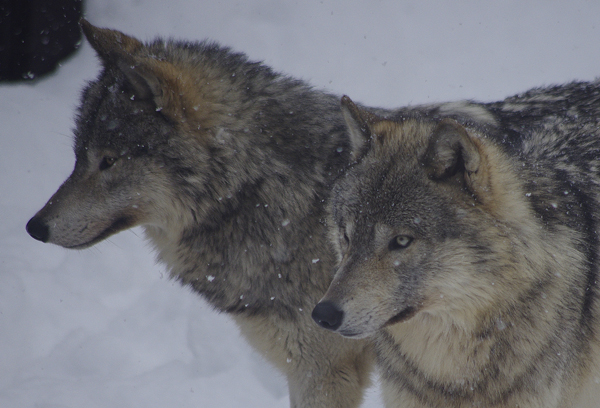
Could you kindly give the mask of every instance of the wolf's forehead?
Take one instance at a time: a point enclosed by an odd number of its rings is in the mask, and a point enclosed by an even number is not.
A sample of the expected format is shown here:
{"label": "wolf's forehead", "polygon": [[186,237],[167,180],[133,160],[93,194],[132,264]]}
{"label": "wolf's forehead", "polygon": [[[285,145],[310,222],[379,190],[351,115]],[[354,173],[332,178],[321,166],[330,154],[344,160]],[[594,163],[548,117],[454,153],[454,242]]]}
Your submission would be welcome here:
{"label": "wolf's forehead", "polygon": [[123,98],[115,94],[115,90],[107,89],[100,95],[91,95],[83,102],[75,132],[75,144],[76,150],[87,149],[100,149],[104,148],[115,149],[134,149],[143,145],[155,145],[164,139],[169,130],[152,113],[139,106],[132,106],[122,102]]}
{"label": "wolf's forehead", "polygon": [[368,175],[360,173],[348,178],[344,183],[340,183],[335,190],[334,194],[338,195],[337,202],[358,216],[376,214],[384,212],[397,212],[402,208],[406,209],[412,207],[420,193],[417,184],[416,178],[405,174],[398,174],[388,169],[382,169],[378,172],[373,172]]}
{"label": "wolf's forehead", "polygon": [[374,154],[378,156],[382,159],[387,159],[390,154],[396,156],[395,159],[410,160],[418,158],[425,151],[431,134],[435,125],[434,122],[413,118],[408,118],[401,121],[384,120],[373,125],[372,132],[383,141],[383,149],[375,149]]}

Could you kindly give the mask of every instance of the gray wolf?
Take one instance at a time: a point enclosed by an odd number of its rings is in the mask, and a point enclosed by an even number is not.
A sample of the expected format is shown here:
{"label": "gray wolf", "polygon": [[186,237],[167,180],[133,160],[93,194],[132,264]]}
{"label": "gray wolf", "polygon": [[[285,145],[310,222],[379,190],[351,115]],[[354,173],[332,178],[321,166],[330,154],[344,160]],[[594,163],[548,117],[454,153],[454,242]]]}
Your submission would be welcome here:
{"label": "gray wolf", "polygon": [[339,258],[331,287],[312,313],[319,325],[349,338],[373,340],[387,407],[417,408],[516,407],[526,408],[597,407],[600,399],[599,352],[598,346],[600,307],[598,286],[600,213],[600,82],[591,82],[536,89],[497,103],[481,104],[466,102],[442,105],[428,113],[419,108],[391,120],[357,107],[347,96],[341,104],[351,136],[353,164],[334,184],[329,213],[330,237]]}
{"label": "gray wolf", "polygon": [[75,166],[73,172],[43,208],[27,223],[27,231],[36,239],[68,248],[85,249],[120,231],[140,225],[174,278],[194,289],[218,310],[230,314],[247,340],[287,376],[292,407],[357,407],[360,403],[365,386],[369,384],[373,355],[367,342],[355,342],[317,328],[309,314],[331,282],[335,256],[322,221],[332,182],[349,162],[349,141],[337,96],[314,90],[303,82],[278,74],[263,64],[252,62],[245,56],[210,42],[198,43],[159,39],[147,44],[117,31],[94,27],[85,20],[81,22],[85,36],[98,55],[104,68],[96,80],[90,82],[83,92],[74,131]]}

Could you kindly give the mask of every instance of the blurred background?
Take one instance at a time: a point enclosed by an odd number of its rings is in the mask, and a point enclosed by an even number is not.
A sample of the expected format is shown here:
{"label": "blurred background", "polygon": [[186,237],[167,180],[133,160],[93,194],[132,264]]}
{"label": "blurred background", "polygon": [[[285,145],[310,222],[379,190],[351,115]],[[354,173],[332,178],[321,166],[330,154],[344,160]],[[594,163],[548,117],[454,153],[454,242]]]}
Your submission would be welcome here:
{"label": "blurred background", "polygon": [[[198,297],[168,278],[137,229],[119,234],[89,250],[71,251],[35,241],[25,233],[25,223],[42,206],[72,170],[71,127],[82,86],[99,74],[99,64],[87,42],[81,42],[77,26],[78,10],[95,25],[114,28],[146,41],[159,36],[193,40],[212,39],[264,62],[278,71],[309,81],[315,88],[346,95],[366,105],[388,107],[465,99],[494,101],[534,87],[577,80],[594,80],[600,73],[599,27],[600,1],[547,1],[340,1],[138,0],[32,1],[0,2],[0,250],[0,406],[49,408],[192,407],[288,407],[286,382],[243,341],[228,316],[217,314]],[[364,407],[382,407],[376,383],[369,391]]]}

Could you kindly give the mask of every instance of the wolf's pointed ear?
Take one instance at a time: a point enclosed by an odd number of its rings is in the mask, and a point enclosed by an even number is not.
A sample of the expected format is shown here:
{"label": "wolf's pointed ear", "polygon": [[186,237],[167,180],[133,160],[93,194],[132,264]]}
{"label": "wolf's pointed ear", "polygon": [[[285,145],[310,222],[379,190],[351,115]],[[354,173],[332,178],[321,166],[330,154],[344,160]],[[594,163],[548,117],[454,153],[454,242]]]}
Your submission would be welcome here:
{"label": "wolf's pointed ear", "polygon": [[490,195],[490,171],[482,142],[476,138],[471,136],[463,126],[451,119],[444,119],[437,125],[432,134],[423,161],[430,178],[434,180],[442,181],[458,175],[466,188],[480,200],[485,201]]}
{"label": "wolf's pointed ear", "polygon": [[341,109],[346,122],[347,127],[350,139],[351,149],[351,159],[356,160],[362,156],[368,148],[372,135],[371,128],[374,123],[380,120],[377,116],[359,108],[349,97],[344,95],[341,100]]}
{"label": "wolf's pointed ear", "polygon": [[127,80],[125,86],[135,99],[151,102],[156,106],[160,106],[160,100],[163,92],[162,87],[158,78],[151,70],[137,63],[134,53],[144,47],[142,43],[136,39],[126,35],[118,31],[95,27],[83,18],[80,22],[81,27],[87,39],[98,54],[105,66],[114,66],[123,72]]}
{"label": "wolf's pointed ear", "polygon": [[163,87],[156,73],[150,68],[145,66],[145,64],[136,64],[133,59],[125,58],[120,58],[115,61],[117,66],[123,73],[128,81],[124,85],[132,95],[132,98],[138,101],[146,101],[152,103],[155,108],[163,108]]}
{"label": "wolf's pointed ear", "polygon": [[105,63],[110,62],[116,55],[123,54],[132,54],[137,50],[144,46],[141,42],[134,38],[115,30],[96,27],[84,19],[80,19],[80,25],[86,38],[94,49]]}

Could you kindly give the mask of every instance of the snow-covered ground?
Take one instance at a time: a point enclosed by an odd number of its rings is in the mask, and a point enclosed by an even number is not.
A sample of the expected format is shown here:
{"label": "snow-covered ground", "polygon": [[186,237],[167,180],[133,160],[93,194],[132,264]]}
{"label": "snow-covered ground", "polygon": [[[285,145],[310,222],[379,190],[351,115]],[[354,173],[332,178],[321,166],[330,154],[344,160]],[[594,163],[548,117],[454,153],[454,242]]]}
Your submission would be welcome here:
{"label": "snow-covered ground", "polygon": [[[85,45],[53,75],[32,83],[0,86],[0,320],[0,407],[72,408],[170,407],[288,407],[286,382],[243,342],[228,316],[216,314],[200,298],[166,278],[163,267],[156,265],[138,230],[124,232],[86,251],[71,251],[34,241],[25,233],[25,223],[45,202],[72,170],[71,131],[73,113],[83,84],[97,75],[99,66],[89,45]],[[212,38],[288,74],[308,80],[314,87],[347,94],[361,103],[387,107],[466,98],[491,101],[544,84],[594,79],[600,72],[600,2],[578,0],[562,1],[387,1],[165,0],[88,0],[86,17],[94,24],[116,28],[145,40],[158,35],[192,39]],[[376,385],[368,395],[364,407],[381,407]]]}

